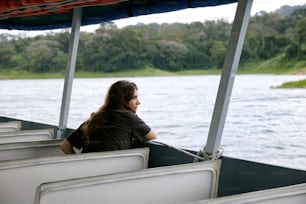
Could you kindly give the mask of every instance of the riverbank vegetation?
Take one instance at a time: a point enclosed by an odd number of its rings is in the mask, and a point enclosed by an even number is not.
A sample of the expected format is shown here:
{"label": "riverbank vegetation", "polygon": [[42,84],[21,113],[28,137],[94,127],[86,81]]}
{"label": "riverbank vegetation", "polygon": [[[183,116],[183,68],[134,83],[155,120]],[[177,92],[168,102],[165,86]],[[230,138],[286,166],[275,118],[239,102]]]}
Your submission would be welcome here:
{"label": "riverbank vegetation", "polygon": [[[146,76],[190,75],[201,74],[219,74],[222,67],[231,27],[231,23],[221,20],[214,21],[196,22],[189,24],[174,23],[170,24],[140,24],[119,28],[113,23],[104,23],[93,33],[81,32],[79,47],[76,69],[76,77],[113,77]],[[306,10],[304,5],[295,7],[285,6],[271,13],[260,12],[251,18],[239,66],[238,73],[243,74],[294,74],[305,73],[306,67]],[[33,37],[28,37],[5,34],[0,34],[0,79],[25,78],[63,78],[69,46],[69,33],[66,29],[61,32]]]}
{"label": "riverbank vegetation", "polygon": [[294,81],[290,82],[286,82],[274,88],[306,88],[306,79],[302,80]]}

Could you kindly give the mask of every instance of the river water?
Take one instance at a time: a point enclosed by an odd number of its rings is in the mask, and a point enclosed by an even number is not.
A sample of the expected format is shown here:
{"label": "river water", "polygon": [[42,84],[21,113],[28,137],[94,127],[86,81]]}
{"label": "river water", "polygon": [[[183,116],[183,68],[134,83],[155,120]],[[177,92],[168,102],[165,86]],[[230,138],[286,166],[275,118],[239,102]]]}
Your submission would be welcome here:
{"label": "river water", "polygon": [[[306,76],[296,75],[238,75],[235,81],[222,139],[221,146],[224,150],[224,155],[232,157],[295,168],[306,169],[306,89],[278,89],[270,88],[287,81],[305,79]],[[158,141],[182,148],[197,150],[203,148],[206,142],[218,87],[220,75],[207,76],[155,77],[144,77],[126,78],[137,83],[139,90],[139,95],[141,104],[138,109],[138,115],[158,133]],[[1,91],[0,96],[0,115],[5,116],[57,125],[59,120],[63,83],[63,79],[49,79],[45,80],[0,80]],[[111,84],[120,78],[98,78],[94,79],[74,79],[68,123],[69,128],[75,128],[83,121],[87,119],[90,113],[96,111],[103,102],[106,91]]]}

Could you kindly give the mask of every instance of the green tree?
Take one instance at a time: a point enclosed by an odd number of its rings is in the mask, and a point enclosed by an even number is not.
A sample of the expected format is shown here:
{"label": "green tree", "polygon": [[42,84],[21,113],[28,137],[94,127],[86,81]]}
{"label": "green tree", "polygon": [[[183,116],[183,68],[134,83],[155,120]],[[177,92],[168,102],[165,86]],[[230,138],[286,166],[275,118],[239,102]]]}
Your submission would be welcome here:
{"label": "green tree", "polygon": [[306,17],[305,17],[298,21],[295,28],[296,34],[296,38],[298,51],[298,55],[297,57],[302,59],[302,58],[306,59],[306,55],[305,57],[306,51]]}
{"label": "green tree", "polygon": [[244,46],[241,59],[242,61],[251,60],[257,60],[268,59],[275,56],[280,53],[283,52],[284,48],[288,45],[290,41],[286,35],[287,30],[285,25],[288,25],[289,21],[285,18],[283,18],[276,14],[270,13],[269,14],[265,13],[264,14],[260,13],[251,19]]}
{"label": "green tree", "polygon": [[141,33],[137,30],[133,29],[124,29],[120,31],[119,31],[117,35],[115,35],[112,39],[113,53],[111,53],[109,60],[109,64],[113,65],[111,71],[137,69],[141,68],[145,66],[146,55],[145,48],[145,43],[143,43],[143,37]]}
{"label": "green tree", "polygon": [[[34,41],[30,43],[27,47],[27,55],[31,62],[31,67],[29,67],[29,70],[33,72],[41,72],[56,71],[65,67],[65,62],[60,63],[56,61],[62,61],[62,52],[60,52],[60,45],[59,43],[55,41],[45,40],[37,40],[39,41]],[[60,65],[63,64],[63,67],[55,67]]]}
{"label": "green tree", "polygon": [[0,42],[0,69],[10,69],[16,66],[17,64],[13,57],[15,53],[14,47],[11,44],[7,43]]}
{"label": "green tree", "polygon": [[82,68],[83,70],[94,71],[103,71],[103,67],[104,67],[102,59],[103,56],[101,55],[100,48],[102,45],[102,43],[105,47],[111,37],[112,36],[107,33],[96,33],[95,35],[88,37],[83,36],[81,40],[81,42],[83,49],[79,49],[81,53],[80,52],[79,56],[81,59]]}
{"label": "green tree", "polygon": [[225,45],[224,42],[218,41],[214,41],[210,49],[210,60],[212,65],[216,66],[216,67],[221,69],[223,64],[225,55],[227,50]]}
{"label": "green tree", "polygon": [[156,45],[156,53],[154,53],[153,62],[152,62],[154,66],[158,68],[163,69],[174,71],[177,71],[187,67],[186,61],[188,54],[188,49],[184,44],[172,41],[159,41]]}

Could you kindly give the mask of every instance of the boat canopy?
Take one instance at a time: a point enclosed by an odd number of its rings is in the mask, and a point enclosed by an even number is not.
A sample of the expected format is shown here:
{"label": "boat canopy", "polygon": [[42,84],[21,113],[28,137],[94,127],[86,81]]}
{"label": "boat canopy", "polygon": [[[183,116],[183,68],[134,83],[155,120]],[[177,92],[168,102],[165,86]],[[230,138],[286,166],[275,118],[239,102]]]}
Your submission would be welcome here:
{"label": "boat canopy", "polygon": [[72,26],[73,9],[78,8],[83,8],[83,13],[81,23],[82,27],[84,25],[96,24],[130,17],[175,11],[190,8],[194,8],[211,6],[215,6],[237,2],[239,0],[14,0],[10,1],[4,0],[0,0],[0,29],[33,30],[46,30],[70,27]]}

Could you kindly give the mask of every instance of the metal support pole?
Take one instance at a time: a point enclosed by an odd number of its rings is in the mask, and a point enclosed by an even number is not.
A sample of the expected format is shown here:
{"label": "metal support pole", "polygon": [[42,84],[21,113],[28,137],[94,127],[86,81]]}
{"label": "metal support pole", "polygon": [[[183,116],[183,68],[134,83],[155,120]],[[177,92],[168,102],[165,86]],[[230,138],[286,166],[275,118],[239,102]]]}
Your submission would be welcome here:
{"label": "metal support pole", "polygon": [[232,27],[228,48],[223,67],[220,81],[213,114],[208,136],[204,152],[210,155],[216,154],[219,149],[220,145],[225,122],[226,117],[228,110],[231,95],[234,81],[237,70],[244,41],[250,17],[250,13],[253,1],[254,0],[239,0],[234,21]]}
{"label": "metal support pole", "polygon": [[73,13],[73,17],[71,33],[69,48],[68,59],[66,69],[65,79],[62,99],[61,110],[59,124],[57,134],[57,139],[63,138],[65,135],[65,130],[66,132],[68,118],[69,110],[71,95],[73,81],[75,70],[76,61],[79,39],[80,33],[80,29],[82,14],[82,8],[76,8]]}

